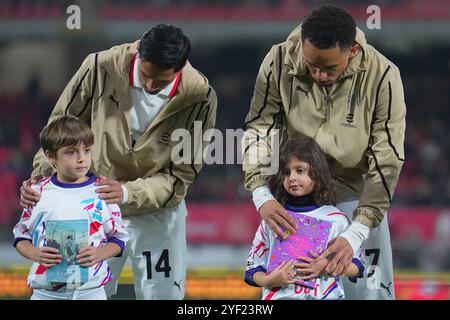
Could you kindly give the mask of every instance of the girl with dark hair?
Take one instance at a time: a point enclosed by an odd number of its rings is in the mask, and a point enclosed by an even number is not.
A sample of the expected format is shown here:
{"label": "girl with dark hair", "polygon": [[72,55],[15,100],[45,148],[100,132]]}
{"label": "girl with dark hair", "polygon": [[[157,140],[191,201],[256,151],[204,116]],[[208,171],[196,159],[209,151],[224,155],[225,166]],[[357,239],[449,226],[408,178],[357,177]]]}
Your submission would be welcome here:
{"label": "girl with dark hair", "polygon": [[[313,203],[320,206],[325,205],[335,205],[336,200],[336,196],[332,181],[332,177],[325,154],[314,140],[308,137],[303,137],[305,138],[289,140],[284,147],[280,155],[280,169],[277,174],[269,177],[269,187],[271,191],[284,207],[288,200],[296,202],[296,196],[308,195],[305,201]],[[289,164],[298,166],[298,179],[305,179],[308,183],[309,189],[306,190],[302,189],[290,188],[289,181]]]}
{"label": "girl with dark hair", "polygon": [[[276,199],[294,216],[300,214],[333,223],[329,233],[328,244],[349,226],[350,222],[346,216],[335,207],[335,193],[330,172],[325,154],[313,139],[305,136],[299,139],[293,139],[286,142],[281,151],[279,171],[268,179],[269,186]],[[345,297],[341,277],[333,277],[325,274],[327,259],[318,255],[322,252],[312,252],[310,257],[289,256],[291,260],[282,262],[271,272],[267,273],[269,260],[273,255],[274,246],[278,240],[263,220],[256,233],[250,253],[248,257],[245,275],[245,280],[249,285],[263,287],[263,300],[278,299],[341,299]],[[356,278],[363,278],[364,268],[361,251],[359,251],[343,274],[351,281],[356,283]],[[317,278],[314,289],[300,284],[298,280],[309,280]],[[289,236],[283,241],[290,241]]]}

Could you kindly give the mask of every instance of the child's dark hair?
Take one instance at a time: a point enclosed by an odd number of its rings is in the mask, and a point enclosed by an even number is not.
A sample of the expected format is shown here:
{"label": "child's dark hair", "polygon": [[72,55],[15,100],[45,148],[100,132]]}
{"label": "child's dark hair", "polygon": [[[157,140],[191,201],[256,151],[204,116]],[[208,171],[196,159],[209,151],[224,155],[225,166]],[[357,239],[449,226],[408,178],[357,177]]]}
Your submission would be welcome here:
{"label": "child's dark hair", "polygon": [[58,150],[63,147],[76,146],[80,143],[82,143],[86,146],[92,146],[94,143],[94,134],[87,124],[75,116],[66,115],[57,118],[45,126],[40,135],[40,143],[44,152],[48,151],[55,156]]}
{"label": "child's dark hair", "polygon": [[308,174],[310,178],[314,181],[313,196],[315,203],[320,206],[325,205],[334,205],[337,201],[331,174],[325,154],[317,143],[311,137],[303,136],[302,138],[290,139],[282,146],[280,154],[279,169],[277,173],[269,177],[268,181],[270,190],[275,197],[282,205],[286,205],[286,199],[288,194],[283,185],[285,177],[284,171],[292,158],[308,163],[310,167]]}

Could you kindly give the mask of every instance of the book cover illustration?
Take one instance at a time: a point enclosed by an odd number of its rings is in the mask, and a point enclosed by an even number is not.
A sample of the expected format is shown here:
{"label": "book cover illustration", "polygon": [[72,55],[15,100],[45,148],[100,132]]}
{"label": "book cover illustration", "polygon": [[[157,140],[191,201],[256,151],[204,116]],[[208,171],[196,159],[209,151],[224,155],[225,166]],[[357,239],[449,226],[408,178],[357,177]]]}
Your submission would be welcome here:
{"label": "book cover illustration", "polygon": [[80,219],[78,220],[48,220],[46,231],[46,246],[58,249],[62,257],[61,262],[46,271],[47,279],[54,287],[66,284],[68,289],[75,289],[88,281],[88,268],[81,267],[76,258],[79,253],[80,249],[88,245],[89,232],[87,219]]}
{"label": "book cover illustration", "polygon": [[[267,269],[269,273],[279,265],[282,261],[289,261],[302,256],[307,257],[312,257],[310,253],[312,251],[318,253],[319,255],[324,252],[327,246],[330,232],[332,226],[332,222],[322,220],[295,212],[287,211],[295,220],[299,227],[296,233],[292,234],[285,240],[275,239],[275,244],[271,253]],[[300,273],[296,273],[294,277],[297,283],[307,287],[314,288],[316,284],[317,278],[306,281],[299,279],[303,275]]]}

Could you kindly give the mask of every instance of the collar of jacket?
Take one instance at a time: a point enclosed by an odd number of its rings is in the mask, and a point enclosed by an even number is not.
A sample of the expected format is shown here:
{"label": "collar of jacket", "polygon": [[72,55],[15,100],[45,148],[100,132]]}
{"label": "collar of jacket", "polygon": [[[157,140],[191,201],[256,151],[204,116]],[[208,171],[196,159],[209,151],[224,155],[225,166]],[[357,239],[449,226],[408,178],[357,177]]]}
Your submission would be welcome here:
{"label": "collar of jacket", "polygon": [[[127,115],[131,107],[130,86],[129,76],[134,56],[139,44],[139,40],[132,43],[128,43],[114,47],[105,52],[101,60],[101,65],[106,71],[112,82],[116,92],[116,97]],[[193,68],[188,61],[181,71],[181,75],[179,83],[168,104],[157,116],[152,122],[152,126],[160,122],[183,109],[190,107],[200,102],[205,100],[209,87],[208,80],[200,72]]]}
{"label": "collar of jacket", "polygon": [[[167,86],[172,86],[170,92],[167,91],[168,87],[166,87],[160,91],[157,95],[164,99],[173,97],[177,91],[177,90],[181,76],[181,69],[176,75],[175,79]],[[130,68],[129,77],[129,81],[130,87],[137,88],[143,88],[142,84],[140,83],[139,79],[135,79],[135,75],[136,71],[135,72],[136,64],[136,59],[138,59],[138,52],[136,52],[133,57]],[[135,83],[138,82],[139,84]],[[173,87],[172,85],[173,82]]]}
{"label": "collar of jacket", "polygon": [[[294,76],[306,76],[308,71],[303,56],[303,48],[301,38],[301,24],[295,29],[294,29],[288,37],[286,43],[286,54],[284,59],[284,63],[288,71],[288,74]],[[359,53],[351,59],[347,67],[337,80],[339,80],[358,72],[365,71],[367,64],[367,43],[363,31],[357,27],[356,41],[360,48]]]}

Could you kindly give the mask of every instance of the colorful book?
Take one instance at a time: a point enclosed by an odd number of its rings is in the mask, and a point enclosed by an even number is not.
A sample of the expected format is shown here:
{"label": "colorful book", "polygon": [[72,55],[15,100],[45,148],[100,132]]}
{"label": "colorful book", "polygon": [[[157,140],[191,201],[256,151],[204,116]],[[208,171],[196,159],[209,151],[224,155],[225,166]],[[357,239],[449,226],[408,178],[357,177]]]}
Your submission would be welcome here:
{"label": "colorful book", "polygon": [[[301,257],[312,257],[310,253],[311,251],[320,254],[324,252],[327,246],[330,232],[332,226],[332,222],[322,220],[309,216],[295,212],[287,211],[295,220],[299,227],[296,233],[292,234],[285,240],[275,239],[275,244],[271,253],[267,269],[269,273],[275,269],[282,261],[289,261]],[[294,277],[297,283],[307,287],[314,288],[316,284],[317,278],[306,281],[301,280],[300,278],[303,274],[296,273]]]}
{"label": "colorful book", "polygon": [[48,220],[46,224],[46,246],[58,249],[62,257],[61,262],[46,271],[47,279],[54,287],[59,287],[67,285],[67,289],[75,289],[82,285],[88,281],[88,268],[81,267],[76,258],[79,253],[80,249],[88,245],[89,235],[88,219],[80,219],[78,220]]}

